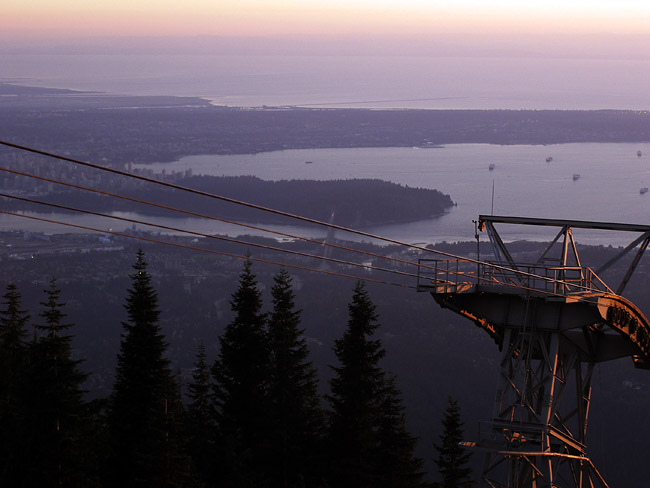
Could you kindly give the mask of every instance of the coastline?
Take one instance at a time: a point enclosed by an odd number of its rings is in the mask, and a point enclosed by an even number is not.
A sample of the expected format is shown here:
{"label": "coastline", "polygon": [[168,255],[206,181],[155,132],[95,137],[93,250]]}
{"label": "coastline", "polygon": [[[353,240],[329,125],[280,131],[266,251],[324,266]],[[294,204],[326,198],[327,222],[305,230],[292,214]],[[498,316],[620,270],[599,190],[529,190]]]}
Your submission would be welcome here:
{"label": "coastline", "polygon": [[310,107],[234,107],[213,105],[208,98],[168,96],[133,96],[25,86],[0,82],[0,131],[4,140],[50,152],[123,169],[132,164],[169,163],[190,155],[251,155],[292,149],[407,148],[435,148],[455,144],[525,145],[536,146],[575,143],[650,143],[650,112],[627,110],[536,110],[400,109]]}

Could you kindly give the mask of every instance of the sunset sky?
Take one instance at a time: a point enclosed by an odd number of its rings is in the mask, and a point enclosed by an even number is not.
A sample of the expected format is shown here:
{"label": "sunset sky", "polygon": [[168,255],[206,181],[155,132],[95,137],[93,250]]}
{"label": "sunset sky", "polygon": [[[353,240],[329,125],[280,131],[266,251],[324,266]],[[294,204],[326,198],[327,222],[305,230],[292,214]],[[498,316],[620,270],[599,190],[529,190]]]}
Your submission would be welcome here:
{"label": "sunset sky", "polygon": [[522,1],[518,0],[345,0],[191,0],[181,2],[174,0],[4,0],[0,6],[0,24],[3,38],[29,38],[95,36],[267,36],[290,35],[361,36],[409,36],[435,33],[458,33],[514,35],[525,33],[552,35],[570,32],[578,34],[594,34],[603,33],[625,35],[645,34],[650,30],[650,3],[646,0],[563,0]]}

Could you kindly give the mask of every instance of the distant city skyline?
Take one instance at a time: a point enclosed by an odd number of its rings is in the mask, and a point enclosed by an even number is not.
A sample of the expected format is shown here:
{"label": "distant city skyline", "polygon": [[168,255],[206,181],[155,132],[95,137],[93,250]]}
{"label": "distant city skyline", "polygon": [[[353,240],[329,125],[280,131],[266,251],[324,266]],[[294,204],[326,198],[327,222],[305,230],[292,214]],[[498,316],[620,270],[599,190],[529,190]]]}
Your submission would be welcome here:
{"label": "distant city skyline", "polygon": [[177,37],[210,36],[242,38],[294,38],[299,37],[329,41],[370,39],[396,43],[445,37],[462,38],[480,44],[483,39],[504,43],[534,39],[534,43],[566,43],[587,38],[608,39],[602,45],[611,44],[613,39],[622,48],[638,49],[639,38],[648,39],[650,20],[650,2],[637,0],[566,1],[556,0],[534,1],[495,0],[488,2],[473,0],[355,0],[351,2],[342,0],[192,0],[188,2],[165,0],[121,0],[81,2],[77,0],[5,0],[0,7],[0,41],[4,50],[12,43],[36,42],[46,40],[72,41],[90,37]]}

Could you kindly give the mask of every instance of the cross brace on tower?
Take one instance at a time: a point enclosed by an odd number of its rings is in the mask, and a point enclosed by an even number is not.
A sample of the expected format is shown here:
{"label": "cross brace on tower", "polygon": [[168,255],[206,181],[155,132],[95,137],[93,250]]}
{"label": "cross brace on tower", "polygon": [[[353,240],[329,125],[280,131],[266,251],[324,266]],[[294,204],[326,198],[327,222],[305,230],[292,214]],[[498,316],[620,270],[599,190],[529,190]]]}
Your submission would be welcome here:
{"label": "cross brace on tower", "polygon": [[[464,444],[486,452],[480,479],[480,486],[495,488],[608,488],[607,483],[588,457],[586,442],[593,370],[596,363],[629,356],[636,367],[650,369],[650,323],[634,304],[621,296],[650,241],[650,226],[641,225],[514,217],[479,216],[478,227],[487,233],[494,250],[495,262],[471,260],[420,260],[417,290],[430,292],[439,305],[467,317],[493,337],[501,352],[500,368],[492,418],[479,426],[479,440]],[[598,270],[603,271],[634,249],[638,249],[615,292],[601,280],[596,272],[581,263],[573,234],[575,228],[634,232],[642,234]],[[510,224],[560,227],[559,232],[534,263],[517,263],[495,228],[495,224]]]}

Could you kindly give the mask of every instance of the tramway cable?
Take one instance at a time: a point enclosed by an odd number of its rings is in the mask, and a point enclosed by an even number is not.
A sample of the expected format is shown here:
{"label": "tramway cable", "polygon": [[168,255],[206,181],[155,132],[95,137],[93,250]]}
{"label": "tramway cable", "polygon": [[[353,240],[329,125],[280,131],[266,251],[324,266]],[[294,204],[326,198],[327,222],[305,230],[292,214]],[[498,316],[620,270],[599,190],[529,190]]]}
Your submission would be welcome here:
{"label": "tramway cable", "polygon": [[417,277],[417,275],[400,271],[352,262],[339,259],[316,255],[299,251],[284,249],[272,246],[237,239],[228,237],[208,234],[190,230],[123,217],[111,215],[89,210],[82,209],[70,206],[42,201],[25,197],[16,196],[4,193],[0,193],[0,197],[3,197],[70,211],[128,222],[140,225],[144,225],[172,231],[190,234],[212,239],[224,241],[244,245],[311,258],[318,259],[345,265],[359,267],[411,277]]}
{"label": "tramway cable", "polygon": [[336,244],[266,228],[222,218],[165,205],[109,192],[50,178],[35,175],[15,170],[0,167],[0,171],[48,182],[95,193],[110,197],[124,200],[184,214],[243,227],[268,233],[312,243],[319,245],[357,253],[378,258],[384,259],[398,263],[418,266],[418,263],[393,257]]}
{"label": "tramway cable", "polygon": [[9,215],[59,225],[106,234],[176,247],[241,259],[284,267],[320,273],[329,275],[382,284],[414,289],[414,286],[401,283],[390,282],[371,278],[324,270],[291,264],[278,262],[250,256],[245,256],[193,246],[177,243],[141,236],[137,236],[116,231],[106,230],[44,218],[0,210],[0,214]]}
{"label": "tramway cable", "polygon": [[[85,214],[94,215],[105,218],[110,218],[136,224],[149,226],[184,233],[196,235],[204,237],[270,250],[333,262],[340,264],[396,274],[411,277],[417,278],[419,275],[363,264],[315,255],[298,251],[289,250],[266,245],[249,242],[223,236],[212,235],[165,225],[155,224],[150,222],[105,214],[89,210],[48,202],[2,193],[0,193],[0,197],[9,198],[42,205]],[[450,271],[451,274],[457,277],[468,277],[472,275],[461,271]],[[504,286],[528,289],[523,285],[511,283],[503,283]],[[419,264],[421,268],[426,268],[435,269],[423,264]],[[11,215],[25,216],[21,214],[15,214],[7,212],[2,212]],[[63,225],[70,225],[74,226],[74,224],[60,223]],[[58,221],[45,220],[45,221],[57,223]],[[551,295],[552,293],[546,292]]]}
{"label": "tramway cable", "polygon": [[373,234],[313,219],[247,202],[187,187],[134,174],[108,167],[55,154],[29,147],[0,140],[1,145],[64,161],[131,178],[190,193],[236,204],[290,218],[335,229],[386,242],[443,256],[464,262],[488,266],[494,269],[516,274],[520,276],[538,279],[548,282],[562,284],[563,281],[533,274],[528,272],[513,269],[500,265],[463,257],[446,252],[432,249],[414,244],[410,244],[394,239],[383,237]]}
{"label": "tramway cable", "polygon": [[384,237],[342,226],[274,209],[224,196],[211,193],[139,175],[129,173],[124,171],[87,162],[8,142],[0,140],[1,145],[68,162],[119,175],[194,194],[235,204],[314,224],[323,226],[394,244],[437,254],[470,262],[473,260],[441,251],[435,251],[425,247],[407,243],[394,239]]}

